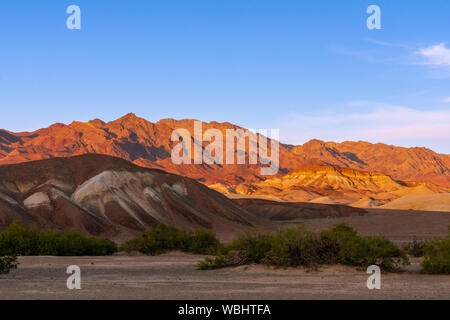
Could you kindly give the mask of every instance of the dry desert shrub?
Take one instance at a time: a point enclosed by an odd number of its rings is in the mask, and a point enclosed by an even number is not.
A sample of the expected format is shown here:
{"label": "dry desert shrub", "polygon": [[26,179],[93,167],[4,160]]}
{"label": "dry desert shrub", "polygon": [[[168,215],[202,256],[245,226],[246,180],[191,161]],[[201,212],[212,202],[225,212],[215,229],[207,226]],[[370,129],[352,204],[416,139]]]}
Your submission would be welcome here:
{"label": "dry desert shrub", "polygon": [[250,231],[225,248],[226,253],[214,258],[208,258],[198,264],[198,269],[210,269],[247,264],[263,264],[281,267],[295,267],[302,266],[310,268],[315,268],[320,265],[342,264],[360,267],[365,267],[375,264],[385,271],[396,271],[400,265],[409,263],[406,253],[392,242],[382,237],[364,236],[357,234],[355,230],[345,224],[339,224],[329,229],[321,232],[312,232],[301,226],[281,229],[274,233],[267,234],[256,231]]}
{"label": "dry desert shrub", "polygon": [[14,255],[10,256],[6,256],[0,257],[0,274],[5,274],[9,273],[12,269],[16,269],[18,265],[17,257]]}

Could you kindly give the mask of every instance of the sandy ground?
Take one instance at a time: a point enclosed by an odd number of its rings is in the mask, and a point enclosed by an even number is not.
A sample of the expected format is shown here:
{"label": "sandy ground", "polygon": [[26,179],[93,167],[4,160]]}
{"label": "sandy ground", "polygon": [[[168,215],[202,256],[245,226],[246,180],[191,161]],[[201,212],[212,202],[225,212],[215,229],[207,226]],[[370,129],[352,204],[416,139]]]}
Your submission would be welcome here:
{"label": "sandy ground", "polygon": [[[271,229],[288,226],[303,224],[310,230],[317,231],[331,227],[339,223],[343,222],[347,223],[354,228],[358,233],[366,235],[375,235],[384,236],[395,242],[401,243],[411,241],[416,239],[445,238],[448,233],[448,226],[450,226],[450,212],[421,211],[365,208],[369,212],[363,216],[337,217],[333,217],[313,219],[301,219],[282,221],[273,221],[277,223]],[[218,234],[219,238],[225,243],[229,243],[236,238],[236,234]]]}
{"label": "sandy ground", "polygon": [[[204,257],[179,253],[171,253],[155,257],[139,256],[81,257],[20,257],[20,268],[7,275],[0,276],[0,299],[223,299],[227,300],[240,299],[417,299],[450,299],[450,276],[438,275],[422,275],[417,273],[418,263],[414,262],[407,272],[382,274],[380,290],[367,290],[366,283],[368,275],[363,270],[359,271],[354,268],[341,266],[325,267],[317,271],[308,271],[301,269],[275,269],[263,266],[252,266],[205,271],[197,270],[196,263]],[[81,267],[81,290],[68,290],[66,286],[66,267],[74,264]]]}

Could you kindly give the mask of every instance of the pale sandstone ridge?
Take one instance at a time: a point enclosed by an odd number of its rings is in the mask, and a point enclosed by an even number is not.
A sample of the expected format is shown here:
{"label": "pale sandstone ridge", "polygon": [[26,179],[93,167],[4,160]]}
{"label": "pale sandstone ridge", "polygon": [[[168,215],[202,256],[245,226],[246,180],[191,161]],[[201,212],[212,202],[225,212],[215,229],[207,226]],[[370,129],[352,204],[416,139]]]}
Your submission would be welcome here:
{"label": "pale sandstone ridge", "polygon": [[[221,190],[232,198],[236,198],[236,194],[243,194],[253,199],[259,197],[271,197],[278,200],[291,201],[301,201],[313,203],[334,204],[344,204],[362,208],[380,207],[400,198],[410,195],[420,196],[425,195],[440,195],[434,198],[444,204],[434,204],[430,201],[423,204],[419,210],[442,211],[450,211],[446,204],[450,199],[449,189],[429,182],[404,182],[395,180],[389,176],[378,172],[369,172],[351,169],[317,165],[307,165],[297,170],[293,171],[283,176],[271,178],[258,183],[249,184],[243,183],[231,191],[220,186],[215,185],[210,187]],[[403,206],[398,209],[404,209],[408,202],[402,202]]]}
{"label": "pale sandstone ridge", "polygon": [[391,209],[413,210],[434,211],[445,211],[450,212],[450,195],[442,193],[440,194],[411,194],[403,196],[388,203],[382,206],[382,208]]}

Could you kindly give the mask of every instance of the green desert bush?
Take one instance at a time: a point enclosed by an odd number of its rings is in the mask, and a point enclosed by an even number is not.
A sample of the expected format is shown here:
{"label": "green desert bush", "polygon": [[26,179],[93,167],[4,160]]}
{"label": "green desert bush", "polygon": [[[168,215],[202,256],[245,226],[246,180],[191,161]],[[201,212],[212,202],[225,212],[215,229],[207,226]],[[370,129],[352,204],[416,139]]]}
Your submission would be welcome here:
{"label": "green desert bush", "polygon": [[413,242],[409,243],[406,244],[403,248],[407,254],[408,254],[414,257],[423,257],[424,255],[424,250],[427,243],[427,241],[421,241],[414,239]]}
{"label": "green desert bush", "polygon": [[117,246],[112,240],[101,238],[89,237],[75,230],[64,231],[46,230],[39,230],[33,227],[28,227],[19,222],[14,222],[0,234],[0,255],[9,255],[14,254],[26,256],[51,255],[54,256],[83,256],[90,255],[97,256],[114,254],[117,250]]}
{"label": "green desert bush", "polygon": [[440,240],[437,239],[428,241],[424,249],[424,260],[422,263],[422,268],[421,272],[428,274],[450,274],[450,238],[446,238],[448,239]]}
{"label": "green desert bush", "polygon": [[202,261],[198,263],[198,269],[202,270],[223,268],[223,267],[262,263],[270,249],[273,239],[273,235],[261,233],[253,229],[249,229],[246,233],[233,242],[233,243],[222,248],[222,253],[216,257],[207,257]]}
{"label": "green desert bush", "polygon": [[242,264],[261,263],[265,258],[270,250],[275,239],[275,234],[265,234],[253,229],[247,231],[244,235],[240,237],[236,240],[230,245],[225,248],[226,253],[230,255],[237,255],[234,253],[239,252],[240,257],[241,255],[244,260]]}
{"label": "green desert bush", "polygon": [[449,227],[449,232],[447,238],[442,240],[436,239],[427,241],[424,247],[424,260],[421,265],[422,269],[421,272],[428,274],[450,274],[450,225]]}
{"label": "green desert bush", "polygon": [[386,271],[393,271],[401,264],[409,264],[408,258],[405,253],[391,241],[381,237],[362,236],[346,224],[340,224],[322,232],[311,232],[302,226],[298,227],[280,229],[276,233],[266,234],[252,231],[239,238],[226,248],[226,253],[214,258],[208,258],[198,264],[199,269],[210,269],[254,263],[271,265],[279,267],[295,267],[299,266],[312,267],[328,264],[342,264],[361,267],[365,267],[375,264]]}
{"label": "green desert bush", "polygon": [[221,243],[213,232],[203,230],[191,231],[180,230],[172,226],[168,226],[160,223],[157,227],[148,229],[122,245],[121,250],[129,252],[136,251],[150,255],[158,255],[173,250],[179,250],[196,254],[218,254],[222,247]]}
{"label": "green desert bush", "polygon": [[281,267],[295,267],[300,266],[313,267],[322,264],[333,264],[338,262],[337,257],[340,249],[340,245],[335,237],[331,237],[317,233],[309,232],[303,227],[288,228],[280,230],[271,243],[271,248],[263,259],[263,263]]}
{"label": "green desert bush", "polygon": [[204,230],[195,230],[197,231],[187,232],[186,238],[184,239],[184,243],[181,249],[183,251],[192,253],[197,254],[216,254],[220,253],[223,247],[221,243],[213,232],[208,231]]}
{"label": "green desert bush", "polygon": [[177,229],[173,227],[160,224],[155,228],[150,228],[123,244],[120,249],[128,252],[137,251],[145,254],[152,255],[162,254],[167,250],[171,250],[176,248],[180,246],[182,241],[183,234]]}
{"label": "green desert bush", "polygon": [[394,271],[402,264],[409,264],[408,258],[405,252],[391,241],[383,237],[375,236],[366,236],[358,235],[354,229],[343,223],[337,225],[321,233],[330,237],[334,237],[340,245],[340,249],[337,260],[339,263],[353,266],[366,267],[370,265],[377,265],[385,271]]}
{"label": "green desert bush", "polygon": [[11,256],[6,256],[0,257],[0,274],[6,274],[10,272],[10,270],[15,269],[17,268],[18,264],[17,257],[14,255],[9,255]]}
{"label": "green desert bush", "polygon": [[234,266],[235,264],[230,263],[230,259],[229,255],[225,256],[226,255],[222,255],[212,258],[211,257],[207,257],[202,261],[201,261],[197,264],[197,268],[200,270],[207,270],[218,269],[226,267]]}

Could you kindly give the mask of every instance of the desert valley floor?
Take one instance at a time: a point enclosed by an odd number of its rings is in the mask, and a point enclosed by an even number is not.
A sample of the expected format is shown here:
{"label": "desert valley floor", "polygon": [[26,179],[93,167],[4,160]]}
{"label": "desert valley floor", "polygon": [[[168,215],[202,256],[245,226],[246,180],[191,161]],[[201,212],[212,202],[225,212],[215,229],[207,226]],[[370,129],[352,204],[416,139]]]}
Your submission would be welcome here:
{"label": "desert valley floor", "polygon": [[[20,267],[7,276],[0,276],[0,299],[224,299],[228,300],[239,299],[448,299],[450,295],[450,275],[425,275],[419,274],[420,259],[411,258],[411,265],[406,267],[402,273],[382,273],[381,290],[368,290],[366,286],[367,275],[364,270],[341,266],[323,267],[316,271],[310,271],[302,269],[277,269],[261,266],[246,266],[206,271],[196,270],[196,264],[205,257],[174,252],[155,257],[140,255],[133,256],[123,255],[104,257],[20,257]],[[370,210],[369,215],[348,217],[314,219],[302,221],[311,229],[318,230],[342,221],[346,221],[360,232],[367,234],[383,234],[392,240],[401,242],[410,240],[416,236],[420,238],[440,237],[445,236],[450,220],[450,212],[433,212]],[[67,275],[65,271],[68,266],[73,264],[81,266],[82,290],[67,290],[66,285]]]}
{"label": "desert valley floor", "polygon": [[[339,266],[325,267],[317,271],[306,271],[302,269],[291,269],[283,270],[260,266],[241,267],[206,271],[196,270],[196,263],[204,257],[179,253],[172,253],[154,257],[136,256],[93,257],[25,257],[20,259],[21,267],[6,278],[0,278],[0,298],[5,299],[182,299],[223,299],[227,300],[240,299],[360,299],[448,299],[450,290],[450,275],[418,275],[418,263],[414,261],[407,272],[386,274],[381,275],[382,286],[380,290],[368,290],[366,286],[367,275],[364,270],[359,271],[354,268]],[[78,264],[82,271],[82,290],[67,290],[65,268],[71,264]]]}

